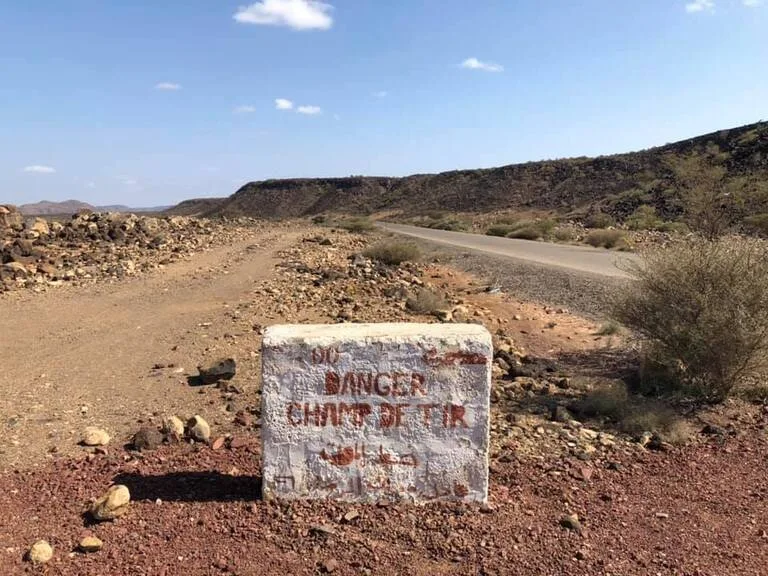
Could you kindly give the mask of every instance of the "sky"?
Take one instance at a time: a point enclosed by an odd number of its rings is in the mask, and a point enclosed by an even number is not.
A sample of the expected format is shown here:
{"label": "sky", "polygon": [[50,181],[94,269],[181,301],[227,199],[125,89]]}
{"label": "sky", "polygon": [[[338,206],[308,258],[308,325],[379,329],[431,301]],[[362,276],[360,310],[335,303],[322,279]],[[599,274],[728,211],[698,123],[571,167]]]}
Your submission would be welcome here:
{"label": "sky", "polygon": [[248,181],[273,178],[366,175],[396,176],[576,156],[609,154],[646,148],[768,118],[768,0],[264,0],[249,4],[247,0],[0,0],[0,204],[76,198],[97,205],[159,206],[194,197],[227,196]]}

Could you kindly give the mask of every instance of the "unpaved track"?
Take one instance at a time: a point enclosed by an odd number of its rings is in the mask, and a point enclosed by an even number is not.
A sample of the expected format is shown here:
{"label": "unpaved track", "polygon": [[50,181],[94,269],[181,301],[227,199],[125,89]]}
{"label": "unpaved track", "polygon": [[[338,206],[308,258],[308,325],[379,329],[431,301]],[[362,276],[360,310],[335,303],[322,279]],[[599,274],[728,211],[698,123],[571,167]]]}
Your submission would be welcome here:
{"label": "unpaved track", "polygon": [[623,269],[622,262],[631,262],[637,258],[633,255],[592,248],[587,246],[577,246],[495,237],[482,235],[431,229],[390,223],[379,223],[382,229],[392,232],[474,251],[512,258],[599,276],[625,278],[629,276]]}
{"label": "unpaved track", "polygon": [[68,453],[77,450],[76,441],[86,425],[100,425],[120,439],[137,427],[136,419],[157,413],[178,411],[182,417],[201,404],[198,391],[185,385],[185,373],[170,370],[152,374],[153,363],[173,361],[191,374],[208,344],[205,323],[220,320],[226,305],[246,296],[256,280],[267,279],[274,269],[273,253],[294,241],[295,233],[280,235],[274,230],[255,234],[253,238],[195,256],[143,277],[110,285],[96,285],[0,299],[0,430],[0,468],[38,463],[48,451]]}

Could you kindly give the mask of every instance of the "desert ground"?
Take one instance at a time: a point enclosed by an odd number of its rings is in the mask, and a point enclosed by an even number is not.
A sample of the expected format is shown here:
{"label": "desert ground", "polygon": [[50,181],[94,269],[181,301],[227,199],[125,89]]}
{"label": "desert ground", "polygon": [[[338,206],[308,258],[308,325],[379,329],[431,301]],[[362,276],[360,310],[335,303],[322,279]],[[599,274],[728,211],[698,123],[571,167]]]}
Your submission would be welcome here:
{"label": "desert ground", "polygon": [[[599,382],[621,377],[628,348],[623,334],[603,329],[604,300],[614,282],[626,281],[573,267],[568,270],[468,249],[421,243],[422,259],[389,267],[360,255],[388,236],[383,229],[359,234],[300,221],[241,223],[160,263],[150,259],[138,273],[66,281],[14,279],[14,288],[0,294],[0,426],[0,574],[123,575],[306,574],[691,575],[705,576],[765,574],[768,556],[767,410],[735,399],[717,408],[681,407],[665,429],[629,432],[608,421],[574,413],[573,406]],[[264,327],[279,323],[385,322],[481,322],[494,335],[495,359],[492,399],[490,502],[484,506],[455,503],[417,506],[385,501],[371,505],[263,502],[260,498],[260,345]],[[127,485],[132,499],[124,516],[95,524],[85,511],[113,484]],[[158,434],[164,420],[173,415],[184,421],[197,414],[211,426],[205,442]],[[197,369],[221,358],[234,358],[238,371],[233,379],[201,386]],[[40,539],[50,542],[54,556],[41,566],[27,560],[28,549]],[[90,448],[80,444],[87,426],[107,432],[110,442]],[[437,295],[441,304],[416,309],[407,302],[425,290]],[[90,554],[77,548],[86,535],[98,537],[104,546]],[[142,429],[146,440],[137,451],[133,435]]]}

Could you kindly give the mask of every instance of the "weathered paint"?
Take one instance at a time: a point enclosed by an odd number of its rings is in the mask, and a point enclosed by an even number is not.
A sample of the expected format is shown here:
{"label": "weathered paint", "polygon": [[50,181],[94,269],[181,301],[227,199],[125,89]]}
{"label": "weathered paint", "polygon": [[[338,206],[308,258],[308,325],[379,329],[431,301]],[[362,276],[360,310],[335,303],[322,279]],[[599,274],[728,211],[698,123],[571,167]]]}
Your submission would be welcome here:
{"label": "weathered paint", "polygon": [[354,501],[374,501],[384,498],[403,499],[419,502],[439,500],[487,501],[488,486],[488,450],[492,339],[484,327],[472,324],[340,324],[334,325],[284,325],[267,328],[263,342],[263,396],[262,417],[264,497],[331,499]]}

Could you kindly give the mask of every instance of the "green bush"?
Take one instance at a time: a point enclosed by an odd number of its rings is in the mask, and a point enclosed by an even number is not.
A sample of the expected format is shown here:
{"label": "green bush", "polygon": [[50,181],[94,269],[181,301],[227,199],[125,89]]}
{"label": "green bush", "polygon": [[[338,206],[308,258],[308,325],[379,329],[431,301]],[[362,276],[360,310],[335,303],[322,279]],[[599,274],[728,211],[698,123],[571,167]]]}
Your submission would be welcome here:
{"label": "green bush", "polygon": [[318,215],[316,215],[312,217],[311,221],[315,224],[323,224],[327,222],[327,216],[322,214]]}
{"label": "green bush", "polygon": [[466,222],[456,218],[446,218],[426,224],[428,228],[450,231],[463,231],[467,230],[469,226]]}
{"label": "green bush", "polygon": [[610,249],[622,246],[622,242],[626,243],[625,234],[620,230],[591,230],[584,239],[586,243],[594,247],[602,247]]}
{"label": "green bush", "polygon": [[584,218],[584,226],[588,228],[599,229],[607,228],[615,225],[615,220],[611,215],[601,212],[593,212]]}
{"label": "green bush", "polygon": [[636,280],[626,285],[614,302],[612,317],[636,332],[644,343],[645,361],[640,377],[642,387],[664,393],[679,390],[694,393],[709,401],[723,401],[736,386],[744,386],[768,376],[768,252],[762,241],[745,239],[709,240],[692,238],[666,248],[647,252],[639,263],[627,268]]}
{"label": "green bush", "polygon": [[419,259],[421,255],[419,248],[413,244],[398,242],[385,242],[373,246],[364,251],[363,255],[371,259],[387,265],[397,266],[406,261],[415,261]]}
{"label": "green bush", "polygon": [[553,219],[542,219],[540,220],[527,220],[521,221],[514,225],[513,228],[506,236],[510,238],[530,240],[538,240],[542,238],[548,238],[552,233],[556,225]]}
{"label": "green bush", "polygon": [[657,216],[655,207],[647,205],[640,206],[626,219],[625,224],[630,230],[655,230],[662,225],[662,220]]}

